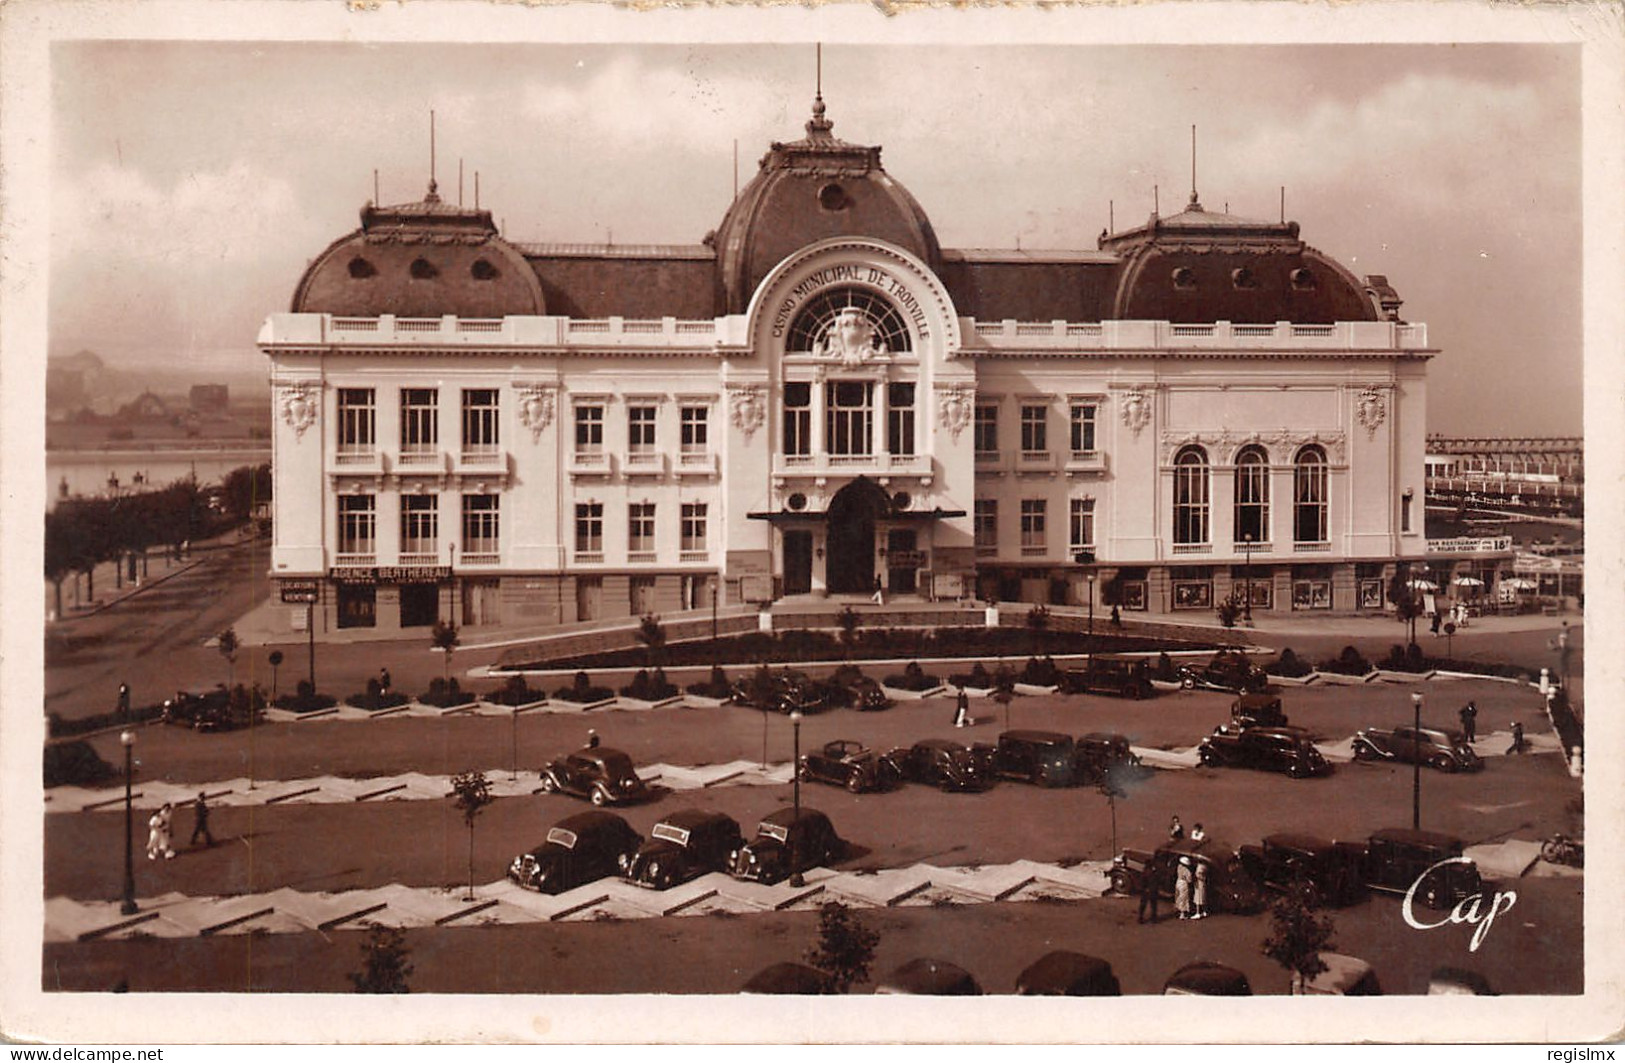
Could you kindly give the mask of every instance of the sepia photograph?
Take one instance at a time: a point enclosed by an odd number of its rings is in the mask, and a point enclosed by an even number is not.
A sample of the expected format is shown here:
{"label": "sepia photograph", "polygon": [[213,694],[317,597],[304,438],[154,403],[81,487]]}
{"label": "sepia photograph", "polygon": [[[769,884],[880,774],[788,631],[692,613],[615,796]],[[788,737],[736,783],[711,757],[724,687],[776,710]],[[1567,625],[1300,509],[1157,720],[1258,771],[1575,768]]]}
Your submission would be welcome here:
{"label": "sepia photograph", "polygon": [[[654,12],[445,4],[385,9],[120,4],[25,4],[7,31],[6,131],[5,728],[6,1037],[65,1041],[1253,1041],[1598,1039],[1618,1025],[1617,912],[1585,888],[1588,819],[1608,878],[1619,800],[1587,758],[1587,685],[1618,694],[1618,664],[1587,645],[1618,646],[1618,530],[1617,350],[1619,246],[1597,173],[1619,175],[1618,117],[1595,120],[1593,85],[1619,87],[1619,31],[1469,5],[1402,38],[1360,3],[1288,28],[1272,4],[1215,10],[879,12],[871,8]],[[185,1024],[203,993],[221,1022]],[[1215,1016],[1175,1030],[1138,1016]],[[416,1013],[366,994],[441,1001]],[[1118,998],[1015,1005],[1017,995]]]}

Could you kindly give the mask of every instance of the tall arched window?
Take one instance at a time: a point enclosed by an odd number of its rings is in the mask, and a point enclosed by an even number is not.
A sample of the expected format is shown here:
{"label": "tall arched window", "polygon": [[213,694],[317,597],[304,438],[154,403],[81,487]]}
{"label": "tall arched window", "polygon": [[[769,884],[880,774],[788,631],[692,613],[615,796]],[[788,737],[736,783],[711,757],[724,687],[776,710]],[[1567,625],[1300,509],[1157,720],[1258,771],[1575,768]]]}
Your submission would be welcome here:
{"label": "tall arched window", "polygon": [[1176,455],[1174,466],[1174,543],[1179,544],[1204,544],[1209,542],[1209,465],[1204,449],[1189,445]]}
{"label": "tall arched window", "polygon": [[1248,541],[1255,543],[1269,542],[1269,472],[1267,455],[1260,447],[1248,446],[1241,451],[1236,460],[1234,501],[1234,541],[1238,544]]}
{"label": "tall arched window", "polygon": [[1312,445],[1301,448],[1295,460],[1294,475],[1294,541],[1300,543],[1320,543],[1328,541],[1328,472],[1325,452],[1321,447]]}

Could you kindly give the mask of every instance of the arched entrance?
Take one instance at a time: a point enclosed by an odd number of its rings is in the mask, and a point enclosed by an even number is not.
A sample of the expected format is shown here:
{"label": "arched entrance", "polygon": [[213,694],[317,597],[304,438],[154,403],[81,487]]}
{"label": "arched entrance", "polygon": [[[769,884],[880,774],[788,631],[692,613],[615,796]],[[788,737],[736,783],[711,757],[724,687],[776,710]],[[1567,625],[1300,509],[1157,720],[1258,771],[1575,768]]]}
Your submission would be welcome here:
{"label": "arched entrance", "polygon": [[836,493],[828,508],[827,553],[827,586],[832,593],[869,593],[875,578],[875,520],[890,513],[890,499],[882,488],[867,478],[860,477]]}

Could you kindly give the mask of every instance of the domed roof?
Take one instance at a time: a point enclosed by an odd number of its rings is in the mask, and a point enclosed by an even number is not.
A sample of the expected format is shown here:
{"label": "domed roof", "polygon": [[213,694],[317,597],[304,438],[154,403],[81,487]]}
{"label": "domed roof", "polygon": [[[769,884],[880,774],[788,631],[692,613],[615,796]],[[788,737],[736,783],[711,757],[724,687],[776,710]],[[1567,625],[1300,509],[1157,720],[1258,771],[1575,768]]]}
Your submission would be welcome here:
{"label": "domed roof", "polygon": [[1144,226],[1101,237],[1099,248],[1117,253],[1122,259],[1108,317],[1130,320],[1164,320],[1176,323],[1274,323],[1278,321],[1314,324],[1378,319],[1378,310],[1365,286],[1339,263],[1301,241],[1297,222],[1264,222],[1204,210],[1194,191],[1183,212],[1166,218],[1153,215]]}
{"label": "domed roof", "polygon": [[821,95],[815,99],[805,138],[789,143],[773,143],[759,164],[759,171],[734,200],[714,237],[726,314],[743,312],[764,276],[794,251],[821,240],[841,236],[864,236],[883,240],[916,255],[935,269],[940,265],[940,247],[928,217],[909,192],[882,169],[879,146],[857,146],[834,137]]}
{"label": "domed roof", "polygon": [[546,312],[540,281],[522,254],[500,237],[489,212],[442,203],[432,179],[423,201],[383,208],[368,204],[361,212],[361,228],[332,243],[305,271],[292,299],[292,311],[368,317],[389,314],[410,317],[441,317],[496,318],[511,315],[540,315]]}

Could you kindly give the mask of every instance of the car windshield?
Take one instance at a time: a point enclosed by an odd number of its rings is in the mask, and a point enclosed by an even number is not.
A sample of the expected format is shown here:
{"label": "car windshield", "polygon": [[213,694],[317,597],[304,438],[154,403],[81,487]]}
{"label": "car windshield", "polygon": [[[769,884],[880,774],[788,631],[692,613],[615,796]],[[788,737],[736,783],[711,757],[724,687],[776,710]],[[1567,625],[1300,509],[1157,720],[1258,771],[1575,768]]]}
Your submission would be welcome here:
{"label": "car windshield", "polygon": [[548,832],[546,840],[550,844],[557,845],[567,849],[573,850],[578,840],[576,833],[561,827],[553,827]]}
{"label": "car windshield", "polygon": [[764,821],[759,826],[758,831],[759,835],[775,839],[783,843],[787,843],[788,837],[788,828],[784,825]]}
{"label": "car windshield", "polygon": [[681,846],[686,846],[690,836],[690,831],[665,823],[655,825],[651,833],[653,838],[669,841]]}

